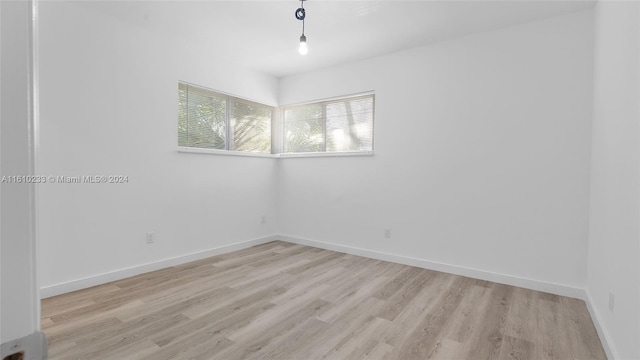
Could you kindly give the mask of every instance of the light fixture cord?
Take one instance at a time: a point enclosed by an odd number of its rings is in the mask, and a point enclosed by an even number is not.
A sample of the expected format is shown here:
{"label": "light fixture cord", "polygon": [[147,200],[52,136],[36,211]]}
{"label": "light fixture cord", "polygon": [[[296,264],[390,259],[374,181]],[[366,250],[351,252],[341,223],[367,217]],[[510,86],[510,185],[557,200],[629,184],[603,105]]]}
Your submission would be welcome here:
{"label": "light fixture cord", "polygon": [[[305,21],[306,15],[304,18],[303,16],[302,23],[303,23],[302,30],[302,35],[304,35],[305,25]],[[301,0],[301,7],[303,10],[304,12],[304,1]]]}
{"label": "light fixture cord", "polygon": [[301,7],[296,10],[295,15],[296,19],[300,20],[303,22],[302,35],[304,35],[305,21],[306,13],[305,15],[304,2],[306,0],[301,0]]}

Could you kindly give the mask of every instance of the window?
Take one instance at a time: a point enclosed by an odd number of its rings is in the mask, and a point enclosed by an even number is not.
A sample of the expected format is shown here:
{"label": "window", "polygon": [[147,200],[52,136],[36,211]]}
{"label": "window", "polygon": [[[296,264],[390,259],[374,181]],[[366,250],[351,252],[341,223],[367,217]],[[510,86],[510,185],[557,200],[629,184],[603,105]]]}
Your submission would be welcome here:
{"label": "window", "polygon": [[[191,152],[222,152],[230,155],[269,156],[324,156],[333,154],[370,155],[373,149],[374,95],[370,93],[280,108],[276,108],[185,83],[178,83],[178,144],[180,151]],[[271,128],[277,129],[274,135]]]}
{"label": "window", "polygon": [[284,144],[283,148],[285,153],[328,152],[352,152],[373,151],[373,144],[374,94],[364,95],[325,101],[284,108]]}
{"label": "window", "polygon": [[183,147],[248,152],[271,153],[271,130],[274,108],[269,106],[230,96],[187,84],[179,83],[178,90],[178,145]]}

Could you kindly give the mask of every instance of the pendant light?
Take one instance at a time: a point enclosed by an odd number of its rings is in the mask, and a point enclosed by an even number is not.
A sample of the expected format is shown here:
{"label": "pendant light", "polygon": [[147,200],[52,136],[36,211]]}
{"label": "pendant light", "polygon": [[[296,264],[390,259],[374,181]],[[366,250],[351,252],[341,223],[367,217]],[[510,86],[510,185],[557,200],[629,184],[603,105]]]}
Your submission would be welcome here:
{"label": "pendant light", "polygon": [[298,50],[301,55],[306,55],[308,52],[308,48],[306,40],[306,37],[304,33],[304,29],[306,13],[304,7],[304,1],[307,1],[305,0],[301,0],[301,7],[296,10],[295,15],[296,19],[301,20],[302,22],[302,34],[300,37],[300,41]]}

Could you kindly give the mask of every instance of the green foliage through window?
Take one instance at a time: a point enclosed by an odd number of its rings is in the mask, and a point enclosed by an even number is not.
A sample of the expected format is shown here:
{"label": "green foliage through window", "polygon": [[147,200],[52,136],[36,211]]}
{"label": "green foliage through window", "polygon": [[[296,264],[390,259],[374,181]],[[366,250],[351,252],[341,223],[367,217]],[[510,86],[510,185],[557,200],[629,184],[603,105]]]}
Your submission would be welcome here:
{"label": "green foliage through window", "polygon": [[284,153],[323,152],[346,152],[373,151],[373,145],[374,95],[364,95],[341,99],[333,100],[286,108],[284,112]]}
{"label": "green foliage through window", "polygon": [[275,128],[280,130],[274,138],[272,131],[276,112],[274,107],[223,94],[196,86],[178,83],[178,145],[182,147],[260,153],[272,153],[272,141],[276,138],[275,152],[292,153],[318,153],[365,152],[373,150],[373,130],[375,98],[373,94],[360,95],[287,107],[278,112],[279,118]]}
{"label": "green foliage through window", "polygon": [[218,93],[190,85],[179,83],[178,92],[178,145],[185,147],[267,153],[271,153],[271,126],[274,108],[260,104]]}

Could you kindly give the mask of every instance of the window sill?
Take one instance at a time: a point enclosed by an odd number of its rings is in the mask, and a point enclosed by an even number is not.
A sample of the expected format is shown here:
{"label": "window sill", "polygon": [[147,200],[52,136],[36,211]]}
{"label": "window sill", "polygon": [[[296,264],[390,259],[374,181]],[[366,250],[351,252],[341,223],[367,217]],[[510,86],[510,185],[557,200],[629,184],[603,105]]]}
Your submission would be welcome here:
{"label": "window sill", "polygon": [[214,155],[216,155],[250,157],[269,158],[302,158],[325,157],[342,157],[365,156],[373,156],[375,152],[371,151],[345,152],[321,152],[299,153],[282,153],[278,154],[258,153],[210,149],[183,147],[178,147],[178,152],[185,153],[192,153]]}
{"label": "window sill", "polygon": [[342,157],[365,156],[373,156],[375,152],[371,151],[359,151],[355,152],[321,152],[299,153],[289,153],[273,154],[280,158],[296,158],[319,157]]}
{"label": "window sill", "polygon": [[187,153],[191,153],[206,154],[215,155],[236,156],[251,157],[272,158],[276,158],[278,155],[267,153],[248,152],[223,150],[209,149],[200,148],[182,147],[178,146],[178,152]]}

